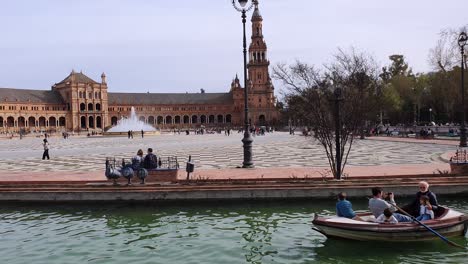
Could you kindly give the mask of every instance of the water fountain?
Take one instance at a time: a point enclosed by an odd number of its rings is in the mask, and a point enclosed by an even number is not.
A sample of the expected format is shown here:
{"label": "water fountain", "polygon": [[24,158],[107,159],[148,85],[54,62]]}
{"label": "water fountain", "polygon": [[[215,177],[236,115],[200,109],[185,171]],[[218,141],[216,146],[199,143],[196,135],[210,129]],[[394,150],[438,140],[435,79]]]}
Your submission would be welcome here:
{"label": "water fountain", "polygon": [[142,129],[145,134],[159,134],[159,132],[152,126],[138,119],[134,107],[131,107],[131,112],[129,117],[123,117],[117,121],[117,125],[114,126],[105,132],[104,135],[127,135],[129,131],[133,131],[136,136],[140,136]]}

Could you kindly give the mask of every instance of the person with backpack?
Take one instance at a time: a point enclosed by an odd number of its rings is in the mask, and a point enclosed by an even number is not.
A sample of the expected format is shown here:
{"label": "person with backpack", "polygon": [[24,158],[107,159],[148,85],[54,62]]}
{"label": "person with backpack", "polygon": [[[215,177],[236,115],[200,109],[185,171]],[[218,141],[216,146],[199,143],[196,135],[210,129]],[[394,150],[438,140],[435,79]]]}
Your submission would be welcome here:
{"label": "person with backpack", "polygon": [[153,150],[152,148],[148,148],[148,152],[144,159],[144,163],[143,164],[145,169],[156,169],[158,164],[157,162],[157,158],[155,154],[153,154]]}

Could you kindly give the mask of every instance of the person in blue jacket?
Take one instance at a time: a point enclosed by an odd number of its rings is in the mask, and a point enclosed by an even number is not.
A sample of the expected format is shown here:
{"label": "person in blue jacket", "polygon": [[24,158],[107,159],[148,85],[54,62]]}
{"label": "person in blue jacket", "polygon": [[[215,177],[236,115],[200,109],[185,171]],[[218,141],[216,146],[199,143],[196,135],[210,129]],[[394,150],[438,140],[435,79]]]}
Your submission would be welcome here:
{"label": "person in blue jacket", "polygon": [[355,220],[363,221],[360,217],[356,215],[352,208],[352,204],[347,199],[346,201],[347,194],[344,192],[342,192],[338,194],[338,201],[336,205],[336,210],[337,216],[342,217],[343,217]]}

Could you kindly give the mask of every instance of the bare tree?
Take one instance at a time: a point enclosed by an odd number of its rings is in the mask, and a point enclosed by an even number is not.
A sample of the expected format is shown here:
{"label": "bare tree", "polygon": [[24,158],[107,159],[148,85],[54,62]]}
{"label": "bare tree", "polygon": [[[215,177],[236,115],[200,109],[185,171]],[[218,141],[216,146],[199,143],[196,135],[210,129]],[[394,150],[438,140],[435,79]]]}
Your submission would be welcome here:
{"label": "bare tree", "polygon": [[[444,29],[439,33],[440,37],[435,47],[430,50],[428,59],[434,70],[438,71],[439,69],[445,73],[450,70],[455,66],[460,65],[461,61],[460,52],[457,40],[460,32],[464,31],[468,28],[468,24],[458,30],[451,28]],[[465,67],[467,66],[465,59]]]}
{"label": "bare tree", "polygon": [[[341,164],[339,171],[344,170],[356,133],[363,123],[363,117],[368,109],[368,105],[364,103],[368,96],[374,96],[376,91],[370,92],[377,85],[378,69],[372,57],[363,53],[358,53],[353,49],[348,53],[340,49],[334,57],[334,62],[325,66],[322,73],[314,67],[297,60],[293,65],[277,64],[273,69],[273,77],[283,82],[288,92],[285,98],[290,111],[295,113],[297,117],[303,119],[313,130],[314,136],[324,148],[333,174],[337,179],[338,173],[337,164]],[[339,121],[335,123],[337,116],[334,112],[334,105],[339,98],[335,98],[334,90],[338,88],[342,91],[341,109],[339,116]],[[339,155],[336,155],[337,140],[335,130],[339,129]]]}

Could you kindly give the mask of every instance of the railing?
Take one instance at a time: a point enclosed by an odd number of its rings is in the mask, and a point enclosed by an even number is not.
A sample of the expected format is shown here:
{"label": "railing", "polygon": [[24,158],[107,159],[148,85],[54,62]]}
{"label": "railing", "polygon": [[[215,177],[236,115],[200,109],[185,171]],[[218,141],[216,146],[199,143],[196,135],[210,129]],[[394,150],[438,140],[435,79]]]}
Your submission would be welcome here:
{"label": "railing", "polygon": [[[159,157],[158,160],[158,165],[157,169],[179,169],[180,167],[178,160],[176,156],[170,156],[168,157]],[[127,158],[106,157],[106,169],[109,167],[114,169],[118,167],[119,167],[123,168],[128,166],[132,166],[132,160],[128,158]]]}
{"label": "railing", "polygon": [[450,163],[468,163],[467,151],[465,150],[457,149],[455,155],[450,158]]}

